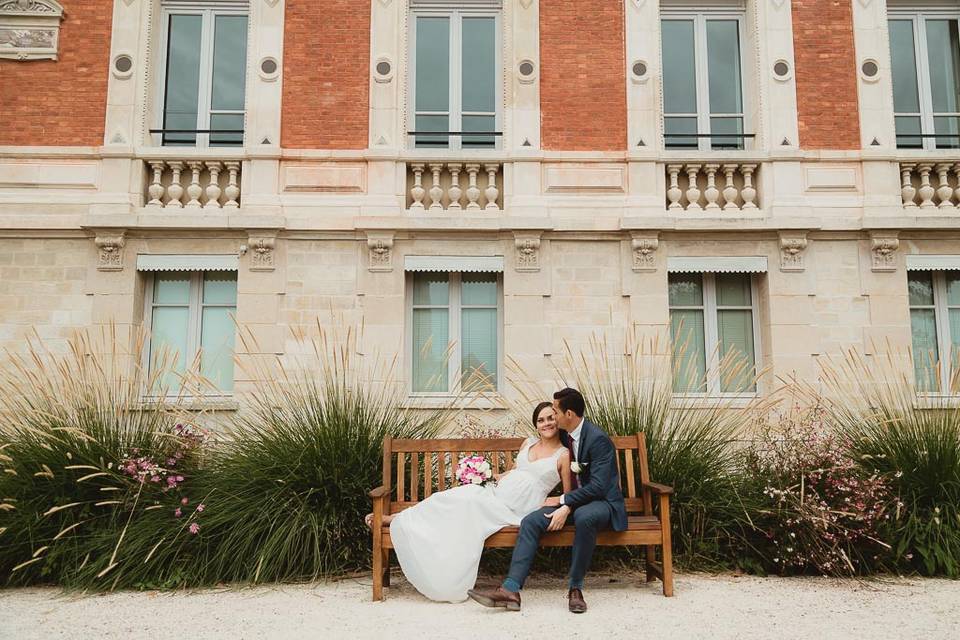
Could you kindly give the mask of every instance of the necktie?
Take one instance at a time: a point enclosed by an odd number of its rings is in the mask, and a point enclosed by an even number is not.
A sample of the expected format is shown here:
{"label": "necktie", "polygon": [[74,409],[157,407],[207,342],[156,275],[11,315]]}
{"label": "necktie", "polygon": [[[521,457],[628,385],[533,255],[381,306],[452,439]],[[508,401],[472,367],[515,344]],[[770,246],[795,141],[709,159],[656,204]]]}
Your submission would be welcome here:
{"label": "necktie", "polygon": [[[568,448],[570,452],[571,457],[571,461],[576,461],[576,456],[574,444],[574,440],[571,436],[568,441]],[[573,489],[577,489],[580,485],[579,480],[577,474],[572,474],[572,483]]]}

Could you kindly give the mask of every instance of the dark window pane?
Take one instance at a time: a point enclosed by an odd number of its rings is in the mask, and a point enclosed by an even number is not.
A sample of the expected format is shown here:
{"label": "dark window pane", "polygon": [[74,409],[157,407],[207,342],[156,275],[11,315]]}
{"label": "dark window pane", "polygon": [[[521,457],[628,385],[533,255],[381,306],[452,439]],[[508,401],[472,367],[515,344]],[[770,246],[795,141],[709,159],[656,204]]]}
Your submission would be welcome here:
{"label": "dark window pane", "polygon": [[[163,129],[196,130],[198,123],[198,114],[200,70],[200,52],[202,36],[202,17],[198,15],[170,15],[169,25]],[[196,145],[196,134],[163,134],[163,145]]]}
{"label": "dark window pane", "polygon": [[[432,131],[445,132],[449,131],[449,117],[446,115],[418,115],[415,119],[415,130],[418,132],[428,132]],[[448,147],[448,135],[416,135],[415,142],[417,147],[423,147],[444,148]]]}
{"label": "dark window pane", "polygon": [[[471,132],[490,132],[495,131],[495,116],[492,115],[488,116],[462,116],[462,129],[465,134]],[[495,146],[496,136],[476,136],[464,135],[462,138],[462,148],[492,148]]]}
{"label": "dark window pane", "polygon": [[711,117],[711,148],[715,150],[730,150],[743,149],[745,140],[741,135],[730,136],[728,137],[716,134],[743,134],[743,118],[739,117],[729,117],[727,118]]}
{"label": "dark window pane", "polygon": [[461,66],[462,92],[463,112],[494,112],[496,108],[496,40],[495,19],[491,17],[473,17],[462,19],[462,62]]}
{"label": "dark window pane", "polygon": [[228,133],[210,134],[210,146],[242,146],[243,142],[243,136],[244,118],[243,114],[211,114],[210,121],[210,129],[228,131],[237,130],[241,133]]}
{"label": "dark window pane", "polygon": [[449,19],[445,17],[422,17],[417,17],[416,32],[416,111],[434,111],[445,112],[449,111],[450,45],[450,30]]}
{"label": "dark window pane", "polygon": [[[669,149],[696,149],[698,146],[698,139],[696,135],[698,132],[696,117],[665,117],[664,121],[665,135],[665,146]],[[695,134],[693,135],[681,135],[683,134]]]}
{"label": "dark window pane", "polygon": [[739,35],[738,21],[733,20],[707,20],[706,25],[710,110],[711,114],[738,114],[743,112]]}
{"label": "dark window pane", "polygon": [[936,148],[956,148],[960,147],[960,124],[960,118],[953,116],[939,116],[934,118],[935,133],[939,135],[935,138],[936,144]]}
{"label": "dark window pane", "polygon": [[958,88],[960,84],[958,77],[960,70],[960,45],[958,41],[957,20],[926,20],[926,30],[931,92],[934,113],[956,113],[958,109]]}
{"label": "dark window pane", "polygon": [[897,148],[922,148],[923,144],[921,137],[912,137],[912,134],[921,134],[921,121],[919,116],[896,116],[895,120]]}
{"label": "dark window pane", "polygon": [[890,20],[889,25],[889,30],[894,98],[894,110],[899,113],[919,113],[919,101],[913,25],[911,20]]}
{"label": "dark window pane", "polygon": [[216,110],[243,110],[245,101],[245,83],[247,44],[247,16],[215,16],[215,26],[211,109]]}
{"label": "dark window pane", "polygon": [[694,24],[693,20],[663,20],[662,25],[662,42],[664,109],[665,114],[681,113],[689,114],[697,112],[697,100],[695,67]]}

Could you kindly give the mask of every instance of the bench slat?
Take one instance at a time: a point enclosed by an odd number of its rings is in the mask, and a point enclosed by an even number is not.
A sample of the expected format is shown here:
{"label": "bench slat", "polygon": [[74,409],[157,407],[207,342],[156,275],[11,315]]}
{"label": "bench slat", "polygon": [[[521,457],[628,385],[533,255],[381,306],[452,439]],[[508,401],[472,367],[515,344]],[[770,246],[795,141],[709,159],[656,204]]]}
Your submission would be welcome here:
{"label": "bench slat", "polygon": [[633,451],[629,449],[624,450],[626,473],[627,488],[628,492],[628,497],[635,498],[637,494],[636,488],[634,467],[633,458]]}
{"label": "bench slat", "polygon": [[397,502],[402,502],[406,501],[405,482],[405,453],[398,452],[397,457],[396,477],[397,497]]}
{"label": "bench slat", "polygon": [[411,501],[417,502],[419,498],[419,453],[413,452],[411,455],[411,481],[410,485]]}
{"label": "bench slat", "polygon": [[433,455],[430,451],[424,454],[424,494],[425,498],[428,497],[432,494],[433,482],[433,463],[432,461]]}
{"label": "bench slat", "polygon": [[438,453],[438,490],[442,491],[446,489],[446,480],[445,475],[446,471],[445,466],[445,453]]}

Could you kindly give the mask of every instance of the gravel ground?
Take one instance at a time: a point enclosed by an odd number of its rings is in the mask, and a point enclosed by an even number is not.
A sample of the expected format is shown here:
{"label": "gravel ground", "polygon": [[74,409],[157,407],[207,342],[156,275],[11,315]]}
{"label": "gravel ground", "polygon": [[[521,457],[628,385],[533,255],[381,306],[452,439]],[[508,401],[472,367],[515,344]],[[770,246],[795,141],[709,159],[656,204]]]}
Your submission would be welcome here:
{"label": "gravel ground", "polygon": [[523,610],[519,613],[485,609],[470,601],[460,604],[430,603],[397,576],[385,602],[370,602],[370,578],[306,585],[173,592],[128,592],[99,596],[79,596],[48,588],[0,590],[0,639],[182,638],[401,638],[413,640],[469,634],[488,640],[503,638],[798,638],[821,640],[831,638],[960,638],[960,581],[890,579],[866,582],[812,578],[787,579],[687,574],[677,576],[675,598],[662,598],[658,583],[644,584],[639,576],[590,576],[584,591],[590,610],[583,616],[568,614],[562,580],[534,575],[523,595]]}

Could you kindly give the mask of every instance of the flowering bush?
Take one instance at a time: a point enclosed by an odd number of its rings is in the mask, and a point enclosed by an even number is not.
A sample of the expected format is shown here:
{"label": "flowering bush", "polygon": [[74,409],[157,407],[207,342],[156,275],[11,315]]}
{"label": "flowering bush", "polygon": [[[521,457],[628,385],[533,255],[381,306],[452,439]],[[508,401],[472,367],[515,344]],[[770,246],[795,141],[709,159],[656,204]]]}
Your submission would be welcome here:
{"label": "flowering bush", "polygon": [[461,485],[481,485],[490,480],[493,475],[492,467],[483,455],[472,455],[464,458],[460,460],[457,467],[456,476]]}
{"label": "flowering bush", "polygon": [[802,409],[795,407],[789,414],[776,416],[775,425],[763,425],[760,440],[745,452],[745,476],[760,496],[754,495],[756,512],[752,519],[760,535],[755,545],[767,565],[765,569],[784,574],[810,572],[832,575],[850,575],[862,573],[881,562],[889,555],[890,546],[882,541],[881,530],[891,517],[890,509],[903,507],[891,494],[888,479],[881,475],[865,473],[855,458],[849,441],[824,427],[821,406]]}

